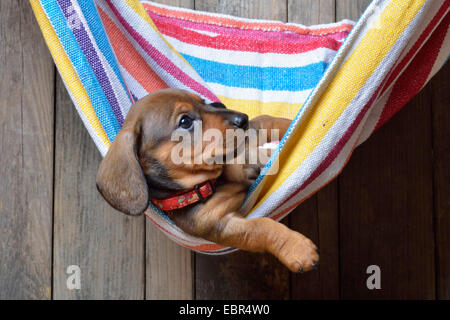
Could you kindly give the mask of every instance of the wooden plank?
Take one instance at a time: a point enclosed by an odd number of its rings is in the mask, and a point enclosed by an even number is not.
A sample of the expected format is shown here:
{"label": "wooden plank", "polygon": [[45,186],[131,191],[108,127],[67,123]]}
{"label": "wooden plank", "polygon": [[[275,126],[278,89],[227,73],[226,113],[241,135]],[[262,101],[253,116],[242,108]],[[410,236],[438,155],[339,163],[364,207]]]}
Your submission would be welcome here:
{"label": "wooden plank", "polygon": [[244,1],[240,0],[197,0],[195,3],[195,9],[204,11],[208,11],[216,13],[220,13],[243,17],[247,18],[264,19],[284,21],[287,21],[287,5],[286,0],[248,0]]}
{"label": "wooden plank", "polygon": [[51,241],[52,219],[53,176],[53,125],[54,69],[52,61],[29,4],[25,1],[5,0],[0,3],[0,155],[0,299],[51,299]]}
{"label": "wooden plank", "polygon": [[155,0],[154,2],[168,5],[186,8],[193,9],[194,9],[195,1],[196,0]]}
{"label": "wooden plank", "polygon": [[146,230],[146,299],[159,300],[165,299],[169,300],[186,300],[193,299],[194,295],[194,283],[193,279],[194,275],[194,257],[191,251],[177,244],[171,240],[149,221],[147,221]]}
{"label": "wooden plank", "polygon": [[[145,287],[145,253],[144,249],[145,239],[144,217],[127,217],[111,208],[97,191],[95,180],[97,170],[101,157],[83,125],[59,76],[57,82],[56,117],[55,192],[54,215],[54,299],[143,299]],[[66,283],[68,278],[67,268],[72,265],[80,266],[81,272],[81,290],[69,290]]]}
{"label": "wooden plank", "polygon": [[[348,165],[341,176],[339,188],[340,198],[341,288],[341,297],[345,299],[350,298],[431,299],[435,297],[434,246],[432,189],[431,126],[430,89],[426,88],[398,114],[355,152]],[[344,14],[358,11],[356,15],[348,17],[357,20],[368,1],[349,2],[337,0],[337,16],[342,19]],[[369,276],[366,272],[369,265],[378,265],[381,270],[381,290],[367,290],[366,281]]]}
{"label": "wooden plank", "polygon": [[343,19],[349,19],[355,21],[357,21],[368,6],[373,0],[336,0],[336,21],[339,21]]}
{"label": "wooden plank", "polygon": [[[430,97],[428,88],[423,91],[397,115],[356,151],[340,178],[341,272],[341,293],[343,298],[433,299],[435,295],[435,279],[432,186],[431,132]],[[366,283],[368,276],[365,271],[372,265],[378,265],[381,270],[381,290],[368,290]]]}
{"label": "wooden plank", "polygon": [[[291,299],[339,299],[339,253],[337,180],[327,186],[312,197],[307,200],[291,213],[290,218],[290,224],[291,228],[298,231],[311,238],[321,250],[321,262],[319,270],[302,275],[291,275]],[[334,22],[335,18],[335,0],[288,0],[288,21],[308,25],[330,23]]]}
{"label": "wooden plank", "polygon": [[[146,222],[146,299],[190,299],[194,298],[194,283],[193,279],[194,275],[194,254],[189,250],[176,244],[165,235],[155,226],[149,221]],[[194,9],[194,0],[159,0],[155,2]]]}
{"label": "wooden plank", "polygon": [[288,22],[298,23],[306,25],[311,25],[331,23],[335,22],[335,0],[288,0]]}
{"label": "wooden plank", "polygon": [[448,62],[439,73],[434,78],[431,83],[432,93],[433,135],[434,175],[434,197],[435,211],[437,258],[437,293],[439,299],[450,299],[450,213],[450,165],[450,115],[448,111],[450,104],[450,88],[449,84],[450,74],[450,65]]}
{"label": "wooden plank", "polygon": [[[196,254],[196,299],[289,299],[289,274],[286,268],[279,263],[275,258],[267,254],[258,254],[239,251],[225,256],[208,256]],[[196,9],[201,10],[253,18],[270,19],[287,21],[286,10],[286,0],[251,0],[245,1],[231,0],[196,1]]]}

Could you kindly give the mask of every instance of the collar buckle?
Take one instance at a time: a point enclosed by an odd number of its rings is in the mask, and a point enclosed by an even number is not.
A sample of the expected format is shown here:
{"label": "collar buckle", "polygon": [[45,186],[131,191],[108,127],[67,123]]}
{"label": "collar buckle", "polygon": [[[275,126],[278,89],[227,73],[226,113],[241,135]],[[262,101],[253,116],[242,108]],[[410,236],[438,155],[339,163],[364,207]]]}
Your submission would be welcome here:
{"label": "collar buckle", "polygon": [[205,196],[204,198],[200,191],[200,187],[203,187],[204,185],[205,184],[200,184],[195,186],[194,190],[202,203],[206,202],[207,199],[212,196],[212,195],[215,191],[215,188],[213,182],[210,180],[207,181],[212,192],[210,192],[212,193],[205,198]]}

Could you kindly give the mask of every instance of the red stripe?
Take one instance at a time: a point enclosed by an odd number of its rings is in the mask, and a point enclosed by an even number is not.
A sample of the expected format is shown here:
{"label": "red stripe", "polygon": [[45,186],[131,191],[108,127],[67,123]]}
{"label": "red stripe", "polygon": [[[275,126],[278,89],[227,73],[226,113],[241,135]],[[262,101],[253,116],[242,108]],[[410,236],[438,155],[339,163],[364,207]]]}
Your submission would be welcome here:
{"label": "red stripe", "polygon": [[375,129],[375,132],[377,130],[403,107],[410,100],[422,89],[426,82],[437,58],[449,27],[450,19],[450,15],[448,14],[426,43],[398,79],[394,86],[391,94],[386,104]]}
{"label": "red stripe", "polygon": [[99,14],[112,45],[115,54],[119,62],[132,76],[147,92],[151,92],[162,89],[167,88],[167,84],[158,76],[139,53],[122,33],[113,20],[99,6],[98,8]]}
{"label": "red stripe", "polygon": [[[270,32],[258,30],[231,28],[223,26],[214,25],[194,22],[187,20],[162,16],[155,14],[148,10],[148,12],[152,20],[159,29],[165,28],[165,25],[174,25],[186,29],[190,29],[198,32],[203,31],[211,32],[211,33],[243,38],[248,38],[253,39],[257,38],[262,39],[270,39],[280,41],[302,41],[316,38],[319,36],[309,33],[279,32]],[[344,40],[349,33],[349,30],[344,31],[340,30],[339,32],[332,33],[325,35],[321,35],[321,37],[328,37],[337,40]]]}
{"label": "red stripe", "polygon": [[159,24],[158,28],[162,34],[178,39],[179,41],[199,46],[225,50],[230,50],[244,52],[273,53],[290,54],[301,53],[321,48],[326,48],[337,51],[342,43],[331,38],[321,37],[312,38],[310,41],[288,41],[240,38],[235,36],[218,35],[213,37],[173,25],[163,24]]}
{"label": "red stripe", "polygon": [[382,95],[386,91],[401,72],[405,67],[413,58],[414,54],[416,54],[420,48],[432,32],[449,8],[450,4],[450,0],[447,0],[440,8],[436,14],[422,33],[410,50],[405,56],[402,61],[398,64],[391,75],[388,79],[382,91]]}

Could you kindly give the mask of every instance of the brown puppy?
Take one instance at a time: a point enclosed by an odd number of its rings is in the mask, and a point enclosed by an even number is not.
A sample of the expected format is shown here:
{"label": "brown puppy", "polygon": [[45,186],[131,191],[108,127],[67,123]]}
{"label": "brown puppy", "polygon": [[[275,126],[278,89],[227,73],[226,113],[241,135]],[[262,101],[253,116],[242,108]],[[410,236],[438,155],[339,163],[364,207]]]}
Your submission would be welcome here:
{"label": "brown puppy", "polygon": [[244,219],[239,211],[249,187],[259,173],[260,165],[240,164],[223,164],[206,160],[222,158],[229,154],[224,142],[222,149],[207,150],[211,143],[196,149],[193,144],[190,159],[201,152],[202,162],[188,161],[181,163],[173,160],[174,149],[180,143],[172,140],[174,133],[194,135],[195,126],[201,124],[201,134],[205,135],[208,129],[219,130],[225,137],[227,129],[268,129],[278,129],[282,138],[290,124],[289,120],[265,116],[259,117],[249,122],[248,117],[244,114],[229,110],[219,103],[207,104],[199,97],[181,90],[168,89],[153,93],[137,102],[131,109],[121,130],[101,164],[97,176],[97,186],[104,198],[116,209],[130,215],[140,215],[147,209],[150,200],[164,209],[164,201],[189,197],[200,201],[180,207],[168,207],[167,215],[183,230],[189,234],[223,245],[255,252],[267,251],[273,254],[293,272],[309,271],[317,266],[319,259],[317,247],[306,237],[269,218]]}

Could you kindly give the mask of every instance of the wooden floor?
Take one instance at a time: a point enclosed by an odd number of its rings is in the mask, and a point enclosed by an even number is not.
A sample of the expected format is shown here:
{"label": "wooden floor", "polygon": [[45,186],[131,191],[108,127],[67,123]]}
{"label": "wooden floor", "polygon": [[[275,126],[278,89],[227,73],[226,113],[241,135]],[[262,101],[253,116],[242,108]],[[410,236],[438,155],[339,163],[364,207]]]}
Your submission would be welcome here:
{"label": "wooden floor", "polygon": [[[142,217],[130,218],[115,212],[100,197],[95,186],[95,174],[101,158],[83,126],[57,73],[27,1],[1,0],[0,8],[0,299],[327,299],[391,298],[398,299],[450,299],[450,293],[450,80],[449,63],[415,99],[355,152],[347,167],[339,178],[300,206],[285,222],[314,240],[321,247],[321,266],[319,271],[303,275],[291,275],[272,256],[240,252],[218,257],[193,254],[171,242]],[[160,2],[192,8],[247,17],[271,19],[308,24],[328,23],[345,18],[356,20],[370,1],[338,0],[168,0]],[[368,291],[366,268],[377,264],[381,269],[381,290]],[[71,264],[81,267],[81,290],[68,290],[66,270]]]}

